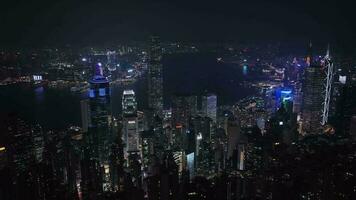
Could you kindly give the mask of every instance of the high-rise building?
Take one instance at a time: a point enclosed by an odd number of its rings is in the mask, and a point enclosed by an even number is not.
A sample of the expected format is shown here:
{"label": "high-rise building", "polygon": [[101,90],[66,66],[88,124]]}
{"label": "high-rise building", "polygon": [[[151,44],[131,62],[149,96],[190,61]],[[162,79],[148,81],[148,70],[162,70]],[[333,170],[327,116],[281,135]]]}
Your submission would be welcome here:
{"label": "high-rise building", "polygon": [[217,96],[214,94],[209,94],[207,95],[202,97],[202,113],[206,116],[212,119],[214,123],[216,123],[217,117]]}
{"label": "high-rise building", "polygon": [[125,157],[128,158],[130,154],[136,154],[141,152],[140,144],[139,129],[138,125],[137,108],[137,104],[135,96],[135,92],[132,90],[125,90],[123,91],[122,100],[122,105],[123,127],[123,133],[125,145]]}
{"label": "high-rise building", "polygon": [[140,144],[139,137],[138,126],[137,117],[133,116],[122,119],[123,120],[123,128],[125,144],[125,157],[132,153],[139,153],[140,151]]}
{"label": "high-rise building", "polygon": [[89,100],[90,114],[91,122],[89,125],[90,128],[99,129],[107,129],[111,122],[111,108],[110,95],[111,95],[109,82],[107,78],[103,76],[103,71],[102,66],[98,64],[96,68],[94,77],[89,81],[90,85],[89,94]]}
{"label": "high-rise building", "polygon": [[310,43],[306,60],[307,64],[304,72],[304,76],[302,90],[303,95],[302,100],[302,107],[301,114],[302,122],[301,126],[303,135],[308,134],[317,134],[321,133],[322,127],[324,123],[325,107],[329,104],[325,105],[325,100],[327,95],[325,85],[327,85],[327,74],[328,66],[325,65],[325,61],[329,61],[329,53],[327,52],[325,59],[317,60],[313,58],[312,51],[312,46]]}
{"label": "high-rise building", "polygon": [[90,85],[89,94],[89,104],[90,122],[88,132],[85,136],[86,145],[85,146],[85,159],[86,164],[84,164],[85,170],[89,174],[86,174],[87,180],[84,180],[84,183],[89,184],[94,182],[101,188],[96,188],[97,192],[104,191],[108,191],[113,189],[115,183],[113,182],[115,173],[113,164],[115,163],[111,161],[112,150],[112,146],[114,142],[114,136],[112,132],[112,121],[110,95],[110,85],[108,79],[103,74],[103,70],[101,64],[97,64],[93,78],[89,81]]}
{"label": "high-rise building", "polygon": [[129,116],[136,115],[137,109],[137,104],[135,96],[135,92],[132,90],[125,90],[123,91],[122,102],[122,110],[123,116]]}
{"label": "high-rise building", "polygon": [[182,95],[178,96],[174,96],[172,99],[172,116],[173,126],[180,125],[187,128],[190,117],[192,117],[196,115],[197,111],[197,96],[187,96]]}
{"label": "high-rise building", "polygon": [[315,65],[311,65],[305,69],[305,77],[303,85],[303,89],[302,112],[302,134],[317,134],[321,133],[322,124],[322,116],[324,97],[323,93],[324,89],[324,82],[325,74],[324,70],[321,66]]}
{"label": "high-rise building", "polygon": [[238,143],[241,142],[242,137],[241,135],[240,124],[238,119],[234,117],[230,117],[228,120],[227,135],[227,158],[231,158],[233,155],[234,150],[236,150],[237,146]]}
{"label": "high-rise building", "polygon": [[161,62],[162,56],[162,51],[158,37],[151,37],[151,42],[149,52],[148,76],[148,104],[149,108],[153,110],[154,114],[157,115],[161,116],[163,111],[163,67]]}

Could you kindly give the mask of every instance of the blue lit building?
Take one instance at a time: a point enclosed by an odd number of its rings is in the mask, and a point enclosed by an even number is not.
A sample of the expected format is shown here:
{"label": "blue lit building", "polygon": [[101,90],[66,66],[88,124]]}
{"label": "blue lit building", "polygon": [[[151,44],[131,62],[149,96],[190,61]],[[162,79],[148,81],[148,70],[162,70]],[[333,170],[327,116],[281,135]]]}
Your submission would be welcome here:
{"label": "blue lit building", "polygon": [[293,93],[292,89],[288,88],[280,88],[275,91],[276,99],[276,108],[278,109],[282,107],[283,106],[285,110],[291,113],[293,110]]}
{"label": "blue lit building", "polygon": [[88,105],[89,103],[88,116],[89,120],[88,127],[88,132],[85,136],[85,151],[84,166],[85,170],[83,171],[84,183],[92,187],[97,188],[97,192],[115,190],[115,176],[116,172],[113,157],[112,149],[114,145],[115,137],[113,133],[113,123],[111,111],[110,92],[110,84],[107,78],[103,74],[102,64],[97,64],[93,78],[89,81],[90,87],[88,94],[89,98]]}

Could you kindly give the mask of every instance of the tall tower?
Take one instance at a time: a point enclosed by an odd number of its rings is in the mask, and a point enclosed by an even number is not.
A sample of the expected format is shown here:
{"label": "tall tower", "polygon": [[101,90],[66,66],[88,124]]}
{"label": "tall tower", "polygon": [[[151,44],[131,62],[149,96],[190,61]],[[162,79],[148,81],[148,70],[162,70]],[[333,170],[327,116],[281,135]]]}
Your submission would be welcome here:
{"label": "tall tower", "polygon": [[130,154],[136,154],[140,152],[140,145],[138,127],[137,108],[137,104],[135,96],[135,92],[132,90],[125,90],[123,91],[122,102],[123,124],[123,130],[125,145],[125,156],[127,159]]}
{"label": "tall tower", "polygon": [[83,166],[86,173],[82,176],[86,177],[84,181],[89,186],[95,184],[96,192],[112,190],[114,186],[113,177],[115,172],[113,169],[114,167],[111,161],[111,150],[114,140],[114,136],[112,133],[112,121],[110,97],[110,84],[106,77],[104,77],[102,67],[99,63],[95,69],[93,78],[89,81],[90,85],[89,94],[89,123],[88,132],[85,136],[85,141],[86,143],[84,151],[85,156],[84,160],[85,164]]}
{"label": "tall tower", "polygon": [[[325,67],[320,63],[313,62],[312,58],[310,55],[309,62],[310,65],[306,67],[304,74],[303,87],[302,112],[302,134],[317,134],[321,133],[323,121],[323,117],[325,97],[325,81],[326,76],[325,71]],[[308,56],[307,61],[308,63]]]}
{"label": "tall tower", "polygon": [[158,37],[151,37],[151,41],[149,52],[148,76],[148,104],[149,108],[153,110],[154,114],[157,115],[161,116],[163,111],[163,69],[161,61],[162,57],[162,51]]}
{"label": "tall tower", "polygon": [[205,96],[203,96],[202,101],[202,111],[204,115],[212,119],[214,123],[216,123],[217,117],[217,96],[214,94],[209,94]]}
{"label": "tall tower", "polygon": [[135,96],[135,92],[132,90],[125,90],[123,91],[122,102],[122,110],[124,117],[132,115],[136,115],[137,109],[137,104]]}
{"label": "tall tower", "polygon": [[[111,117],[110,88],[110,84],[107,78],[103,76],[103,71],[102,66],[98,64],[95,69],[95,74],[91,80],[89,81],[90,85],[89,96],[89,106],[91,117],[90,115],[91,122],[89,125],[89,129],[94,129],[98,131],[108,131],[109,127],[111,124]],[[103,135],[107,135],[109,133],[103,133]]]}

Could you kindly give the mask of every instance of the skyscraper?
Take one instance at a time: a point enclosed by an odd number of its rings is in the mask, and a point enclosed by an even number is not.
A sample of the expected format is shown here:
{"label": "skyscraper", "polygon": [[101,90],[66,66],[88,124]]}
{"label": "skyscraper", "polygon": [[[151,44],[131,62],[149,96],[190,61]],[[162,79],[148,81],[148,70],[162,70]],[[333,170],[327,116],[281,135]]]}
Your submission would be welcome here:
{"label": "skyscraper", "polygon": [[106,77],[104,77],[102,67],[99,63],[95,69],[94,77],[89,81],[90,85],[89,94],[89,104],[90,122],[88,132],[85,136],[86,145],[85,146],[85,165],[84,163],[85,170],[88,174],[83,175],[88,178],[84,182],[88,184],[94,184],[100,188],[96,188],[98,192],[112,190],[114,186],[113,180],[114,172],[111,160],[111,151],[114,140],[114,136],[112,133],[112,122],[110,96],[110,84]]}
{"label": "skyscraper", "polygon": [[125,144],[125,156],[127,157],[132,153],[136,153],[140,152],[140,144],[138,128],[137,108],[137,104],[135,96],[135,92],[132,90],[125,90],[123,91],[122,102],[123,124],[123,131]]}
{"label": "skyscraper", "polygon": [[324,69],[322,66],[315,64],[311,60],[311,65],[306,68],[305,70],[303,86],[302,112],[302,134],[312,134],[310,133],[316,134],[321,133],[322,124],[322,117],[324,97],[324,82],[325,74]]}
{"label": "skyscraper", "polygon": [[316,134],[321,133],[322,127],[328,122],[329,112],[330,97],[332,91],[333,73],[333,63],[331,59],[328,46],[326,54],[324,57],[319,56],[319,60],[314,60],[312,55],[311,44],[309,50],[309,54],[307,57],[307,66],[304,73],[303,87],[302,90],[303,94],[302,105],[302,134],[308,134],[312,133]]}
{"label": "skyscraper", "polygon": [[151,42],[149,52],[148,76],[148,104],[149,108],[153,110],[154,114],[157,115],[161,116],[163,111],[163,69],[161,61],[162,57],[162,50],[159,42],[159,38],[157,37],[151,37]]}
{"label": "skyscraper", "polygon": [[132,90],[125,90],[123,91],[122,102],[122,111],[124,116],[135,115],[136,115],[137,109],[137,104],[135,96],[135,92]]}
{"label": "skyscraper", "polygon": [[179,95],[172,97],[172,116],[173,126],[180,125],[187,128],[190,117],[192,117],[196,115],[197,111],[197,96],[194,96]]}
{"label": "skyscraper", "polygon": [[217,96],[214,94],[209,94],[205,96],[203,96],[202,101],[202,111],[204,115],[212,119],[214,123],[216,123],[217,115]]}

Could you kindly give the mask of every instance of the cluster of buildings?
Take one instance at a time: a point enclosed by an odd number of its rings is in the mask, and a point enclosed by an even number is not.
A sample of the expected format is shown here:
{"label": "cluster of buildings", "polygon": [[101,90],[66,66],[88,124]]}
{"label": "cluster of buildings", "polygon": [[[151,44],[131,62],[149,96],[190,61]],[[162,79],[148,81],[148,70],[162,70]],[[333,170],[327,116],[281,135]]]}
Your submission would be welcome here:
{"label": "cluster of buildings", "polygon": [[[244,98],[230,106],[218,105],[219,96],[213,93],[195,94],[175,94],[169,106],[164,107],[162,51],[158,37],[152,37],[147,56],[147,107],[139,110],[136,91],[128,88],[122,92],[120,116],[114,116],[112,109],[113,102],[111,95],[111,79],[104,75],[103,64],[97,63],[92,77],[89,82],[88,97],[81,101],[82,127],[74,127],[62,132],[43,131],[40,125],[32,126],[15,116],[4,118],[1,129],[5,131],[4,142],[0,142],[0,187],[0,199],[146,199],[150,200],[187,199],[322,199],[329,197],[337,199],[351,199],[355,197],[356,144],[355,81],[355,73],[336,69],[328,52],[325,57],[317,58],[310,53],[305,60],[305,66],[299,66],[293,62],[290,67],[304,68],[301,70],[285,70],[291,73],[284,75],[284,70],[273,75],[274,83],[260,83],[255,86],[261,88],[261,94]],[[115,52],[107,52],[107,69],[112,72],[116,70]],[[133,49],[124,48],[118,53],[122,54]],[[328,153],[327,159],[323,153]]]}

